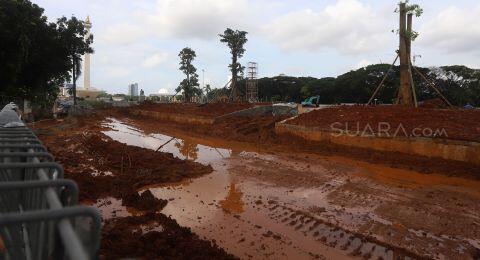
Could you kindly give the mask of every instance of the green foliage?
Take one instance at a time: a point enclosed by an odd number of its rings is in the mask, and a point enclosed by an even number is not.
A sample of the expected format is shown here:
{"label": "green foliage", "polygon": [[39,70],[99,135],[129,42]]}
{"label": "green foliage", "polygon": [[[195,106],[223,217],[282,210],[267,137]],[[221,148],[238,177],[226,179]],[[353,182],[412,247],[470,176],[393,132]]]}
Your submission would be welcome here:
{"label": "green foliage", "polygon": [[423,14],[423,10],[418,4],[414,4],[410,5],[407,4],[406,8],[407,14],[413,14],[417,17],[419,17]]}
{"label": "green foliage", "polygon": [[[73,52],[65,46],[65,42],[72,42],[71,36],[61,33],[61,23],[50,23],[43,14],[43,9],[27,0],[1,0],[0,5],[0,81],[1,82],[0,95],[9,99],[27,99],[32,101],[33,107],[47,107],[54,103],[59,91],[58,87],[71,78],[69,72],[74,66],[68,54]],[[72,51],[79,57],[82,53],[78,48]]]}
{"label": "green foliage", "polygon": [[[276,77],[259,79],[259,96],[261,100],[290,102],[299,102],[311,96],[319,95],[322,104],[350,103],[366,103],[388,70],[390,64],[376,64],[348,72],[337,77],[313,78],[280,76]],[[480,106],[480,71],[461,66],[450,66],[438,68],[418,68],[423,74],[428,76],[450,101],[456,105],[462,106],[469,103],[475,106]],[[376,97],[380,103],[392,103],[396,97],[399,84],[399,67],[395,66],[388,74],[386,81]],[[413,73],[418,100],[426,100],[438,97],[417,73]]]}
{"label": "green foliage", "polygon": [[176,90],[178,92],[183,91],[184,101],[186,102],[190,102],[192,97],[196,95],[200,96],[203,93],[199,86],[198,77],[196,70],[192,63],[196,55],[195,51],[190,48],[186,47],[180,51],[179,55],[180,59],[180,70],[185,74],[186,78],[182,80]]}
{"label": "green foliage", "polygon": [[249,34],[244,31],[234,30],[227,28],[224,32],[224,34],[220,34],[220,41],[226,43],[229,48],[230,48],[230,52],[232,56],[232,61],[229,67],[231,71],[232,75],[232,83],[231,85],[234,90],[233,98],[235,99],[238,94],[236,87],[238,75],[239,73],[243,75],[244,67],[237,60],[242,57],[245,52],[244,46],[247,41],[246,35]]}
{"label": "green foliage", "polygon": [[415,31],[411,30],[413,31],[406,31],[405,33],[406,37],[411,39],[411,41],[415,41],[415,40],[419,35],[419,33]]}
{"label": "green foliage", "polygon": [[[409,0],[404,0],[406,1],[400,1],[398,5],[403,4],[404,2],[405,5],[406,13],[415,15],[416,17],[420,17],[423,13],[423,9],[417,4],[409,4]],[[407,31],[405,31],[405,36],[413,41],[419,36],[418,32],[412,30],[411,32]],[[395,30],[392,30],[392,33],[400,34],[399,29]],[[400,10],[400,7],[397,7],[394,12],[399,14]]]}
{"label": "green foliage", "polygon": [[[409,4],[409,0],[404,0],[406,1],[400,1],[397,5],[404,4],[406,5],[406,10],[407,14],[414,14],[416,17],[420,17],[423,13],[423,9],[417,4]],[[399,7],[397,7],[394,12],[396,13],[400,12]]]}
{"label": "green foliage", "polygon": [[87,36],[87,29],[85,26],[85,22],[79,20],[73,16],[69,20],[65,17],[57,19],[58,31],[63,48],[66,50],[66,54],[70,65],[71,63],[70,69],[72,72],[71,76],[73,83],[73,89],[74,102],[76,102],[76,82],[80,75],[81,70],[81,66],[82,56],[87,53],[93,53],[93,49],[89,46],[93,43],[93,36],[91,35]]}

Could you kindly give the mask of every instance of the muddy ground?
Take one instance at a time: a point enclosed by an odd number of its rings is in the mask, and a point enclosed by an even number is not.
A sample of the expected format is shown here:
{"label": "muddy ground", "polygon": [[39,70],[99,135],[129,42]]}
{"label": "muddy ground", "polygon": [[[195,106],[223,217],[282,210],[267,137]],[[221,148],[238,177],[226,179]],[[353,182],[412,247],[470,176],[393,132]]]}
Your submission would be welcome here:
{"label": "muddy ground", "polygon": [[[384,105],[386,106],[340,106],[329,108],[321,109],[308,113],[303,114],[292,120],[287,122],[290,124],[302,125],[316,127],[327,130],[333,130],[340,129],[346,131],[374,133],[384,132],[393,135],[404,137],[408,137],[413,134],[415,128],[423,130],[415,131],[418,137],[427,137],[480,142],[480,111],[475,109],[468,110],[462,109],[446,109],[414,108]],[[431,129],[433,133],[430,130],[422,131],[427,128]],[[441,131],[436,133],[436,129]]]}
{"label": "muddy ground", "polygon": [[[263,117],[227,119],[213,126],[187,125],[134,116],[123,110],[105,113],[94,120],[85,122],[88,136],[98,136],[107,143],[119,142],[141,150],[168,153],[182,165],[189,164],[201,173],[157,182],[157,178],[148,185],[132,185],[136,191],[162,210],[147,213],[122,204],[125,197],[115,192],[100,195],[97,201],[85,200],[100,209],[105,219],[102,254],[108,258],[120,257],[125,249],[131,255],[141,254],[146,258],[159,258],[160,252],[173,258],[207,258],[230,257],[215,246],[243,259],[346,259],[355,258],[378,259],[477,259],[480,248],[480,183],[477,179],[478,168],[446,161],[410,157],[400,154],[385,154],[356,149],[347,149],[326,144],[312,144],[287,136],[277,136],[274,132],[274,123],[283,118]],[[105,157],[117,167],[117,171],[102,169],[102,163],[80,157],[79,161],[93,167],[84,173],[94,173],[100,176],[121,175],[118,170],[118,162],[125,167],[125,153],[117,152],[109,156],[111,149],[102,149],[99,158]],[[69,147],[64,143],[54,144],[57,136],[70,142],[60,131],[52,131],[49,122],[41,139],[53,146]],[[82,141],[74,149],[88,155],[88,142]],[[75,132],[71,127],[66,135],[82,134],[85,130]],[[67,168],[72,164],[69,159],[61,163]],[[178,224],[192,231],[183,233]],[[190,252],[185,244],[194,244]],[[145,167],[155,169],[155,162]],[[165,216],[171,216],[172,222],[167,221]],[[131,241],[124,233],[131,234]],[[54,153],[62,154],[62,148]],[[119,152],[122,146],[115,146]]]}
{"label": "muddy ground", "polygon": [[[105,259],[113,259],[129,257],[142,257],[146,259],[161,258],[190,259],[203,259],[210,258],[231,259],[235,258],[212,243],[201,239],[187,228],[181,227],[173,220],[158,212],[167,205],[168,201],[164,199],[154,197],[150,191],[137,192],[140,189],[148,185],[180,181],[186,178],[197,177],[212,172],[212,167],[176,158],[171,153],[157,152],[151,150],[129,145],[113,140],[100,131],[106,129],[100,125],[105,121],[104,115],[92,115],[55,121],[44,121],[32,126],[37,135],[57,161],[64,166],[65,177],[76,181],[80,190],[79,198],[81,203],[91,205],[101,205],[108,208],[113,204],[111,200],[120,201],[119,207],[128,208],[137,214],[132,216],[116,217],[116,210],[109,216],[104,215],[104,225],[102,229],[102,244],[100,256]],[[152,222],[163,227],[164,232],[152,231],[142,231],[142,225],[148,227]]]}
{"label": "muddy ground", "polygon": [[246,103],[210,103],[201,105],[194,103],[171,103],[167,104],[144,104],[136,108],[144,110],[168,113],[197,115],[198,116],[214,117],[226,114],[240,110],[250,108],[254,106],[254,104]]}
{"label": "muddy ground", "polygon": [[212,125],[189,124],[174,122],[164,122],[146,117],[142,116],[131,116],[127,109],[119,112],[119,116],[127,118],[132,121],[132,123],[141,125],[142,129],[148,133],[153,133],[159,131],[176,135],[181,134],[198,138],[218,138],[225,140],[244,143],[258,150],[263,150],[267,152],[281,152],[287,150],[294,152],[306,152],[329,156],[336,155],[366,161],[372,163],[381,164],[390,167],[418,171],[424,173],[437,173],[444,174],[448,176],[459,176],[474,179],[480,179],[480,166],[462,162],[428,158],[429,157],[416,156],[395,152],[384,152],[352,147],[346,147],[326,142],[319,142],[305,141],[304,139],[286,134],[278,136],[275,132],[275,123],[284,120],[287,116],[275,117],[270,116],[236,117],[227,118]]}

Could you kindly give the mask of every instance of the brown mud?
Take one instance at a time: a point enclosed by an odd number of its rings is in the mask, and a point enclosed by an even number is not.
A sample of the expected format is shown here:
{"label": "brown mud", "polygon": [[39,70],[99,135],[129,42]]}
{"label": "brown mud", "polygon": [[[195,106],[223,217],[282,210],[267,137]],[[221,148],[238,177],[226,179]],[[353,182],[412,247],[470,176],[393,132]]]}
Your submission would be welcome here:
{"label": "brown mud", "polygon": [[[337,106],[339,107],[324,108],[300,115],[294,119],[287,122],[291,124],[317,127],[327,130],[334,130],[338,129],[359,132],[370,131],[375,133],[382,132],[386,132],[393,136],[396,132],[398,136],[407,137],[414,133],[424,137],[439,138],[468,141],[480,141],[480,110],[448,109],[414,108],[395,106]],[[414,131],[415,128],[419,129],[444,130],[443,134],[431,135],[431,131]]]}
{"label": "brown mud", "polygon": [[145,259],[236,259],[233,255],[227,254],[214,243],[201,239],[196,235],[191,233],[190,229],[178,225],[176,221],[162,214],[154,213],[148,213],[141,216],[131,216],[123,218],[107,220],[103,227],[102,234],[102,256],[106,259],[119,259],[124,258],[127,256]]}
{"label": "brown mud", "polygon": [[[181,227],[173,220],[168,218],[160,213],[154,213],[167,206],[167,200],[155,197],[148,189],[140,193],[136,190],[148,185],[179,181],[185,178],[197,177],[212,172],[212,167],[193,162],[181,160],[168,153],[158,152],[124,144],[113,140],[99,131],[106,129],[100,126],[105,117],[96,115],[86,117],[72,118],[66,120],[46,121],[33,125],[32,127],[49,151],[64,168],[66,177],[76,181],[80,190],[79,198],[82,203],[91,204],[104,208],[112,207],[112,201],[119,199],[122,206],[133,209],[137,214],[123,213],[123,217],[116,218],[119,205],[113,210],[113,214],[103,216],[107,220],[102,230],[102,245],[100,254],[102,258],[111,259],[129,257],[142,257],[146,259],[172,257],[183,259],[207,259],[212,257],[222,259],[232,259],[233,257],[209,242],[202,240],[187,228]],[[144,234],[136,231],[141,225],[149,226],[149,221],[154,221],[166,227],[166,232],[149,231]],[[107,197],[112,198],[99,203],[102,199]],[[149,251],[141,251],[145,249],[152,249]],[[190,247],[190,251],[185,249]]]}
{"label": "brown mud", "polygon": [[[205,135],[197,137],[194,131],[172,130],[172,126],[149,120],[123,119],[108,125],[119,131],[110,131],[106,134],[115,139],[153,149],[170,140],[169,134],[176,137],[180,145],[167,144],[164,148],[181,158],[210,163],[215,171],[211,174],[179,183],[147,187],[156,197],[169,198],[169,202],[162,212],[173,217],[183,226],[188,226],[196,233],[209,239],[215,239],[221,247],[242,258],[295,259],[306,259],[318,257],[324,259],[339,259],[357,257],[372,259],[384,259],[459,258],[470,259],[476,255],[480,246],[478,221],[480,209],[475,202],[480,199],[480,182],[457,177],[446,177],[430,170],[430,175],[413,170],[393,168],[382,164],[373,164],[343,157],[326,156],[316,153],[276,147],[270,143],[259,139],[258,132],[252,134],[258,143],[227,141]],[[429,216],[430,223],[423,223],[423,216]],[[217,147],[218,153],[212,152],[212,147]],[[266,135],[264,140],[271,138]]]}
{"label": "brown mud", "polygon": [[[480,251],[480,184],[473,176],[480,171],[465,165],[439,160],[424,160],[406,156],[343,148],[318,143],[314,144],[287,136],[275,135],[274,124],[283,118],[261,117],[227,119],[211,127],[164,122],[108,110],[97,119],[89,121],[76,134],[72,127],[68,135],[80,134],[87,130],[107,142],[120,142],[129,147],[153,151],[161,146],[160,152],[171,154],[175,159],[198,163],[211,168],[214,172],[189,178],[183,177],[174,182],[169,181],[136,186],[136,191],[149,201],[153,197],[168,201],[160,213],[143,212],[121,204],[126,197],[102,198],[95,203],[109,219],[104,229],[102,255],[108,259],[120,257],[117,252],[124,252],[121,257],[160,258],[154,248],[173,252],[163,254],[182,259],[181,250],[188,251],[181,241],[194,240],[191,251],[195,252],[196,244],[209,255],[197,255],[204,259],[232,257],[217,251],[218,247],[243,259],[348,259],[353,258],[376,259],[475,259]],[[117,171],[110,167],[103,168],[93,157],[108,157],[109,149],[100,150],[102,154],[93,156],[82,146],[88,146],[88,141],[81,141],[73,150],[89,156],[78,161],[90,173],[105,177],[119,175],[118,164],[122,160],[115,156]],[[161,234],[169,229],[165,216],[171,216],[178,224],[191,230],[184,240],[182,231],[172,226],[173,239],[168,239],[169,233]],[[46,133],[45,140],[51,142],[64,134],[51,129],[40,131]],[[101,188],[101,181],[91,184]],[[196,238],[216,242],[199,242]],[[70,160],[62,163],[69,168]],[[59,146],[69,146],[59,141]],[[99,164],[92,169],[88,167]]]}
{"label": "brown mud", "polygon": [[209,103],[204,105],[200,105],[193,103],[170,103],[168,104],[144,104],[137,107],[138,109],[150,111],[169,113],[182,114],[188,114],[201,116],[214,117],[253,107],[255,104],[245,103]]}
{"label": "brown mud", "polygon": [[275,133],[275,123],[284,120],[286,117],[261,116],[228,118],[212,125],[172,123],[167,121],[152,120],[148,117],[128,115],[128,111],[124,111],[117,116],[129,119],[131,124],[138,125],[147,133],[159,131],[175,136],[184,136],[200,138],[206,137],[242,143],[256,150],[267,152],[280,152],[284,151],[313,153],[328,156],[341,156],[384,165],[390,167],[417,171],[428,174],[437,173],[474,179],[480,179],[480,166],[463,162],[417,156],[396,152],[383,152],[360,148],[343,146],[327,142],[318,142],[308,141],[298,137],[286,134],[279,135]]}

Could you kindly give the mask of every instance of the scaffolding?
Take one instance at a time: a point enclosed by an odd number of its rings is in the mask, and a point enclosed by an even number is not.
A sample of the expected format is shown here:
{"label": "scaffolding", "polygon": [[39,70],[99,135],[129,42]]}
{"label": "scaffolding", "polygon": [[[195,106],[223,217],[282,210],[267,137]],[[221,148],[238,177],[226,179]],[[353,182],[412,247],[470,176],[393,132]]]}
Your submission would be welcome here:
{"label": "scaffolding", "polygon": [[258,102],[258,77],[257,79],[258,73],[258,64],[255,62],[249,62],[247,66],[246,88],[246,93],[245,98],[247,102],[255,103]]}

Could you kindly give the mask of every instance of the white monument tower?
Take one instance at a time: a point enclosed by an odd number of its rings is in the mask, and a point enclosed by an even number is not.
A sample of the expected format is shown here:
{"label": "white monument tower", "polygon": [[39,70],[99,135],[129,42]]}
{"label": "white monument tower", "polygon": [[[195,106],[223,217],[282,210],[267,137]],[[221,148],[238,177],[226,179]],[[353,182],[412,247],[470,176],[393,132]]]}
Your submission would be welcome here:
{"label": "white monument tower", "polygon": [[[84,88],[85,90],[89,90],[91,86],[90,85],[90,54],[88,53],[87,52],[84,56],[84,66],[83,73],[84,81],[83,79]],[[90,21],[90,19],[88,15],[85,21],[85,27],[87,30],[86,38],[89,38],[91,34],[90,31],[92,24]]]}
{"label": "white monument tower", "polygon": [[[77,97],[80,97],[86,99],[95,99],[103,92],[101,91],[96,89],[91,86],[90,77],[90,55],[91,54],[87,53],[84,55],[83,74],[83,89],[77,89]],[[85,27],[87,31],[86,37],[90,37],[91,34],[90,29],[92,28],[92,24],[89,17],[88,15],[85,21]]]}

